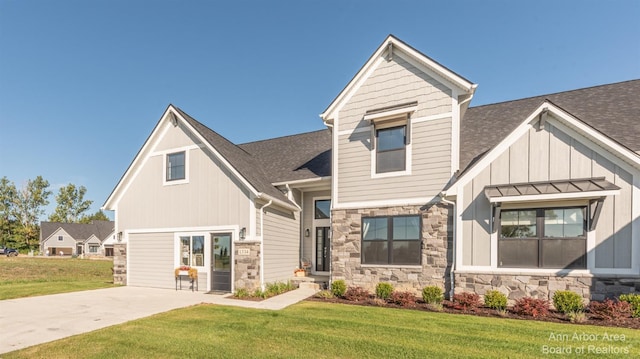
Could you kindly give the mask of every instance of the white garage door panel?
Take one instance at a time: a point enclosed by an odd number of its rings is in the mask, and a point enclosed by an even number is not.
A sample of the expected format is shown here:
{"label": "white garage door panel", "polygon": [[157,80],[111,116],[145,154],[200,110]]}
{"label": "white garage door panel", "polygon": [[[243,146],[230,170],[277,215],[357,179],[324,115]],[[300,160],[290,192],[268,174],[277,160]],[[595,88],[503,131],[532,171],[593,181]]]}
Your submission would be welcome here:
{"label": "white garage door panel", "polygon": [[128,284],[132,286],[137,286],[163,288],[175,288],[174,271],[174,233],[146,233],[142,234],[129,234],[128,257]]}

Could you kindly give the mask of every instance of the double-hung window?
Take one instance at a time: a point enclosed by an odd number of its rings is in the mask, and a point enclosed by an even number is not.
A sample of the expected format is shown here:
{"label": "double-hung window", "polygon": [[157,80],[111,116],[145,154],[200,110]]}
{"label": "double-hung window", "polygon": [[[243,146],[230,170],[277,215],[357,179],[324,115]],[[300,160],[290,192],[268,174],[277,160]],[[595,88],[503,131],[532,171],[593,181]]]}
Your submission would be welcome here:
{"label": "double-hung window", "polygon": [[362,218],[362,264],[368,264],[416,265],[421,265],[421,218],[417,215],[410,216],[378,217]]}
{"label": "double-hung window", "polygon": [[383,173],[399,171],[406,171],[406,133],[407,125],[400,126],[381,129],[376,129],[376,140],[377,144],[376,149],[376,173]]}
{"label": "double-hung window", "polygon": [[500,227],[498,247],[498,263],[500,267],[521,268],[530,268],[577,269],[586,268],[586,234],[587,222],[586,207],[565,207],[561,208],[511,209],[501,211]]}
{"label": "double-hung window", "polygon": [[172,153],[166,155],[166,182],[171,181],[182,180],[186,179],[185,155],[185,151],[180,152]]}
{"label": "double-hung window", "polygon": [[204,235],[195,235],[193,236],[180,236],[179,240],[180,252],[180,265],[189,266],[204,267]]}

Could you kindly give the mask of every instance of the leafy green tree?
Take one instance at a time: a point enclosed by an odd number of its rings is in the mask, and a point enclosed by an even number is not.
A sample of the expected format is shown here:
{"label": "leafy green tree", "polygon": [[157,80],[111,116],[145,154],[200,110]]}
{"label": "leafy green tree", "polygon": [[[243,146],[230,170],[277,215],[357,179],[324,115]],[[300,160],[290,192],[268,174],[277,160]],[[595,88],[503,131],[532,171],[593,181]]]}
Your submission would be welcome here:
{"label": "leafy green tree", "polygon": [[49,218],[49,220],[54,222],[77,223],[82,219],[83,215],[90,207],[93,201],[89,200],[84,200],[84,196],[86,193],[86,188],[83,186],[77,187],[71,183],[66,186],[61,188],[55,198],[56,198],[57,205],[53,214]]}
{"label": "leafy green tree", "polygon": [[110,221],[110,218],[101,210],[99,210],[95,212],[95,213],[88,216],[84,216],[80,221],[80,223],[90,223],[95,220],[104,221]]}
{"label": "leafy green tree", "polygon": [[28,180],[26,184],[16,192],[11,211],[16,220],[20,223],[21,227],[18,234],[20,240],[20,244],[19,248],[26,248],[31,249],[37,247],[39,234],[39,219],[45,212],[44,207],[49,204],[48,198],[52,192],[48,190],[49,182],[38,175],[35,180]]}
{"label": "leafy green tree", "polygon": [[0,243],[7,245],[11,242],[12,232],[15,228],[16,221],[13,215],[13,209],[15,198],[17,194],[16,188],[13,182],[9,181],[7,177],[5,176],[0,179]]}

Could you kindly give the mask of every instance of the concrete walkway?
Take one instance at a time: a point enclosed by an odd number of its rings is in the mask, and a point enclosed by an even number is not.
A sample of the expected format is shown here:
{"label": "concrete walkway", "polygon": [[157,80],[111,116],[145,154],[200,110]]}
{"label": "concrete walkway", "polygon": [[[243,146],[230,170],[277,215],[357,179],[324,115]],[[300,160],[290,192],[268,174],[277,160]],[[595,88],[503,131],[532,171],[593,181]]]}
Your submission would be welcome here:
{"label": "concrete walkway", "polygon": [[226,295],[217,295],[186,291],[178,291],[163,289],[132,287],[120,287],[26,298],[5,300],[0,301],[0,354],[52,341],[172,310],[203,303],[271,310],[279,310],[296,303],[314,294],[316,290],[309,288],[302,288],[262,301],[247,301],[225,298]]}

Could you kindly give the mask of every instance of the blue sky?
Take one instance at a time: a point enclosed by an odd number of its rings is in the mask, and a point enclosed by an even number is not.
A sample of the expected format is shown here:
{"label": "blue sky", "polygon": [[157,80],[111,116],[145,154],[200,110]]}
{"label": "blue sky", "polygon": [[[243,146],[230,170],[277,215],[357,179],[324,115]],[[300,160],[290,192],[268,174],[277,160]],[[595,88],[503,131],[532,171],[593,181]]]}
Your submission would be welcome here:
{"label": "blue sky", "polygon": [[[478,85],[472,106],[640,78],[640,1],[437,1],[295,1],[37,0],[0,0],[0,177],[6,176],[18,186],[40,174],[50,182],[54,194],[67,182],[85,186],[94,212],[102,205],[170,102],[237,144],[321,129],[320,114],[390,33]],[[54,195],[47,214],[53,210]]]}

